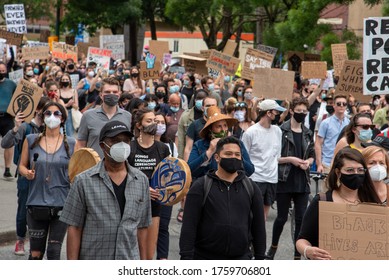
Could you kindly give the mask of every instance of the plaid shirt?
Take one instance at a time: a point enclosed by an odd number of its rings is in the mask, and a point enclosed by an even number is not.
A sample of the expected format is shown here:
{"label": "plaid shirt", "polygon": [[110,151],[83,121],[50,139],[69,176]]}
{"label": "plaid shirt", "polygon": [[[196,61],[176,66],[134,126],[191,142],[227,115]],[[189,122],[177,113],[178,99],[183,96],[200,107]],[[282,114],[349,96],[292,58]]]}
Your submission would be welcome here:
{"label": "plaid shirt", "polygon": [[140,259],[137,236],[137,229],[147,227],[151,224],[151,211],[149,191],[149,183],[147,177],[140,171],[127,164],[128,173],[125,194],[126,202],[123,217],[121,217],[120,209],[113,188],[110,178],[104,166],[104,161],[100,161],[97,165],[75,177],[61,215],[60,220],[69,225],[83,228],[79,259],[92,259],[109,260],[116,259],[120,260],[135,259]]}

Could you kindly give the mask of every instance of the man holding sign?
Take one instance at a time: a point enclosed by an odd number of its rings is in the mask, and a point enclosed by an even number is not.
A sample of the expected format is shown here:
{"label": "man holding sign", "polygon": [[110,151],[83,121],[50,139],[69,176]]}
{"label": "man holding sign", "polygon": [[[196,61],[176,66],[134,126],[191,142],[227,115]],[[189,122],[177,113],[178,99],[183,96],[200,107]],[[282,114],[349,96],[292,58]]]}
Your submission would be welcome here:
{"label": "man holding sign", "polygon": [[[8,106],[12,98],[14,92],[16,88],[16,84],[12,81],[6,78],[7,74],[7,68],[6,63],[0,62],[0,134],[3,138],[7,132],[13,128],[14,124],[12,116],[7,113]],[[3,175],[5,180],[13,180],[13,176],[10,172],[10,167],[12,162],[13,152],[13,147],[8,149],[4,149],[4,155],[5,171]]]}

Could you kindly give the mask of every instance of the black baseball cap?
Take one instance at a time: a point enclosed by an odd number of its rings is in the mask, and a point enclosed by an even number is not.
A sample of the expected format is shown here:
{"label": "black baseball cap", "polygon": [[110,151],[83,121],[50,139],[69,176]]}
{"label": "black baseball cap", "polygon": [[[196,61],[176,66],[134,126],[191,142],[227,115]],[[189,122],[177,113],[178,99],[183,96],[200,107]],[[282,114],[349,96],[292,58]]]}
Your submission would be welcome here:
{"label": "black baseball cap", "polygon": [[119,134],[122,133],[123,133],[127,134],[130,138],[130,140],[133,136],[134,135],[130,132],[128,127],[123,123],[119,121],[115,120],[114,120],[106,123],[101,130],[99,140],[101,142],[107,137],[109,138],[114,137]]}
{"label": "black baseball cap", "polygon": [[371,146],[377,146],[383,148],[388,151],[389,151],[389,138],[387,137],[382,133],[380,134],[378,134],[371,142],[363,143],[362,141],[361,145],[366,148],[366,147]]}

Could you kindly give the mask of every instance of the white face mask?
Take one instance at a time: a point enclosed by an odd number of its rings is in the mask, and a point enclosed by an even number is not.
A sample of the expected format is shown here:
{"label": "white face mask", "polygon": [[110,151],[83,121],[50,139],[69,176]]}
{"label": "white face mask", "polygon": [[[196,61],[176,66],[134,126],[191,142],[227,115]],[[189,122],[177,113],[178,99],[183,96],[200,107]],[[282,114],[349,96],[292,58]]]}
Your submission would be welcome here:
{"label": "white face mask", "polygon": [[48,128],[49,127],[51,129],[57,128],[61,123],[61,119],[57,117],[53,114],[49,117],[45,117],[44,122]]}
{"label": "white face mask", "polygon": [[[120,142],[111,146],[110,149],[108,156],[109,156],[116,162],[121,163],[125,161],[128,157],[130,154],[131,150],[130,145],[124,142]],[[109,147],[106,143],[102,142],[108,147]]]}
{"label": "white face mask", "polygon": [[245,116],[246,112],[241,110],[237,110],[239,111],[235,111],[234,114],[234,118],[236,118],[239,122],[243,122],[245,120]]}
{"label": "white face mask", "polygon": [[370,176],[373,181],[380,181],[386,178],[387,176],[387,169],[385,166],[378,164],[377,164],[370,168],[369,167],[369,172]]}
{"label": "white face mask", "polygon": [[166,131],[166,125],[164,124],[158,124],[157,127],[156,135],[161,135],[165,133]]}
{"label": "white face mask", "polygon": [[94,77],[95,74],[94,71],[89,71],[88,74],[89,77]]}

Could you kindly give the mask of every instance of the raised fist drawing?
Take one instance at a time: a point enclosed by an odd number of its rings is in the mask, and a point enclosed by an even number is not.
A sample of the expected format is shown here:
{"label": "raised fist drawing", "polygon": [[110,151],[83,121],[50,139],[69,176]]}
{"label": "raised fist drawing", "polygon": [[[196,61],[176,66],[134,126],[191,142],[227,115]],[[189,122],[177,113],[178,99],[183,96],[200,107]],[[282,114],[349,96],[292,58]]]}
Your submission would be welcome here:
{"label": "raised fist drawing", "polygon": [[146,66],[147,69],[153,69],[155,64],[156,56],[150,53],[147,53],[146,58],[145,56],[145,61],[147,65]]}
{"label": "raised fist drawing", "polygon": [[25,111],[28,106],[30,102],[29,98],[23,95],[22,95],[18,97],[16,101],[17,101],[18,109],[16,113],[17,115],[17,113]]}

